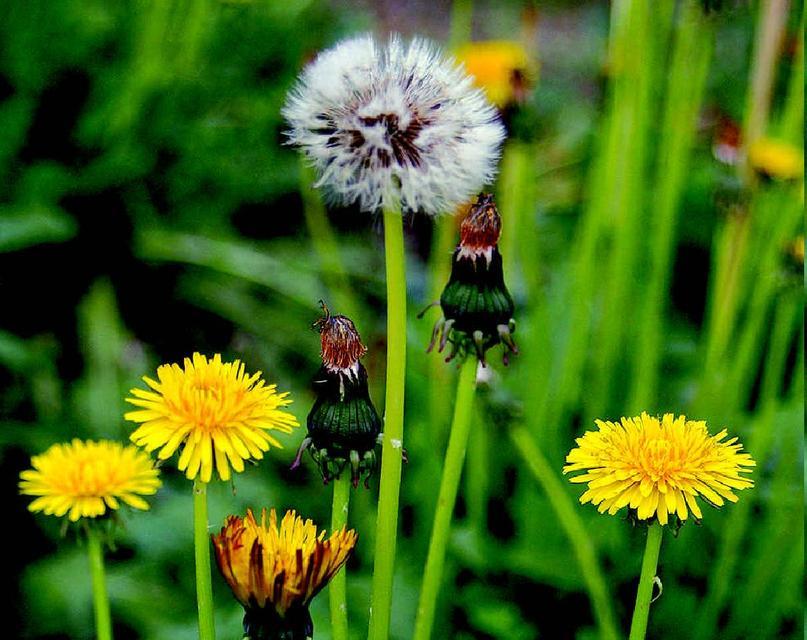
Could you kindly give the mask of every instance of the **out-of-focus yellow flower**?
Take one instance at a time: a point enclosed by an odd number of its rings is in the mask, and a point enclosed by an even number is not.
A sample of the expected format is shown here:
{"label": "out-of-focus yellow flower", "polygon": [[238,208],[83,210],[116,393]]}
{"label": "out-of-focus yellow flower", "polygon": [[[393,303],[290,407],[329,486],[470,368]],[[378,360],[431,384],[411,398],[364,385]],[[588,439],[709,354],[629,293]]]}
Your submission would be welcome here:
{"label": "out-of-focus yellow flower", "polygon": [[681,522],[686,520],[690,511],[697,520],[703,516],[695,497],[700,497],[715,506],[722,506],[725,500],[736,503],[737,499],[733,491],[753,487],[753,482],[740,474],[749,472],[755,463],[748,453],[741,453],[742,446],[735,437],[725,441],[726,429],[711,437],[704,421],[694,421],[666,413],[661,420],[644,413],[637,418],[622,418],[619,423],[597,420],[598,431],[587,432],[576,440],[578,446],[568,454],[563,472],[587,471],[570,479],[575,483],[588,483],[588,489],[580,498],[581,503],[593,502],[601,513],[607,512],[612,515],[627,506],[636,511],[637,519],[644,520],[656,517],[661,525],[667,524],[669,516],[677,515]]}
{"label": "out-of-focus yellow flower", "polygon": [[143,424],[131,434],[131,440],[150,452],[160,448],[158,458],[167,459],[183,444],[177,467],[191,480],[198,475],[203,482],[210,481],[214,465],[222,481],[231,478],[230,466],[237,472],[244,471],[244,460],[261,459],[270,446],[283,447],[269,432],[274,431],[289,433],[298,423],[295,417],[281,408],[291,403],[287,393],[277,393],[275,385],[266,385],[259,372],[249,375],[240,361],[224,363],[218,353],[210,360],[195,352],[192,360],[186,357],[183,368],[177,364],[163,365],[157,369],[157,381],[147,377],[142,378],[152,390],[133,389],[127,401],[141,409],[125,413],[125,419]]}
{"label": "out-of-focus yellow flower", "polygon": [[794,260],[800,265],[804,265],[805,251],[805,239],[804,235],[800,235],[792,241],[788,247],[789,253]]}
{"label": "out-of-focus yellow flower", "polygon": [[308,607],[312,599],[321,591],[347,560],[354,548],[357,540],[357,533],[344,527],[326,539],[326,531],[318,532],[316,525],[310,520],[304,520],[292,510],[287,511],[278,528],[276,512],[272,508],[268,518],[265,508],[258,523],[250,509],[245,517],[229,516],[219,534],[212,536],[217,564],[237,600],[246,608],[245,629],[248,636],[261,636],[257,628],[263,624],[290,625],[289,637],[306,637],[296,633],[297,627],[310,628],[311,624]]}
{"label": "out-of-focus yellow flower", "polygon": [[750,145],[748,152],[748,160],[753,170],[770,177],[784,180],[801,178],[804,173],[804,159],[803,152],[797,147],[788,143],[768,138],[761,138]]}
{"label": "out-of-focus yellow flower", "polygon": [[473,76],[477,85],[484,90],[490,101],[500,108],[512,103],[523,100],[535,74],[535,65],[522,45],[514,41],[485,41],[469,43],[459,48],[456,53],[457,59],[463,63],[469,75]]}
{"label": "out-of-focus yellow flower", "polygon": [[93,518],[105,515],[108,510],[117,510],[122,502],[136,509],[147,510],[150,506],[141,496],[154,494],[161,484],[151,459],[137,448],[110,441],[83,441],[75,439],[70,443],[55,444],[42,454],[31,458],[32,468],[21,473],[20,492],[25,495],[37,496],[28,507],[30,511],[62,517],[67,514],[70,521],[76,521],[80,518]]}

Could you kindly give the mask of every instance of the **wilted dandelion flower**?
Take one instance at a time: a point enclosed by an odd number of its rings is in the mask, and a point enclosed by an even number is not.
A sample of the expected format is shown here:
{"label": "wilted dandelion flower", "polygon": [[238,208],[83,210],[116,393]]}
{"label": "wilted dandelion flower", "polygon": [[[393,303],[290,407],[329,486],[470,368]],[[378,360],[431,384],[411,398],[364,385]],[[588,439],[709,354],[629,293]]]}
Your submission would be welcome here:
{"label": "wilted dandelion flower", "polygon": [[457,59],[463,63],[466,70],[474,79],[477,86],[483,89],[490,101],[501,109],[511,103],[523,101],[529,88],[531,78],[534,74],[534,67],[525,48],[518,41],[495,41],[471,42],[461,47],[457,52]]}
{"label": "wilted dandelion flower", "polygon": [[178,467],[190,480],[199,475],[203,483],[211,480],[214,463],[220,479],[230,479],[230,466],[237,472],[244,471],[244,460],[261,459],[270,446],[283,447],[269,432],[276,431],[288,433],[298,424],[296,417],[281,409],[291,403],[287,393],[278,393],[275,385],[266,385],[260,373],[248,374],[240,360],[224,363],[218,353],[209,361],[206,356],[194,352],[193,359],[185,358],[183,368],[176,364],[166,364],[158,368],[156,381],[148,377],[142,378],[152,390],[131,389],[133,397],[125,400],[141,409],[125,413],[125,419],[143,424],[131,434],[131,440],[150,452],[159,449],[158,457],[162,460],[170,457],[182,446]]}
{"label": "wilted dandelion flower", "polygon": [[80,518],[96,518],[118,509],[122,502],[136,509],[147,510],[150,505],[141,497],[154,494],[161,484],[151,459],[137,448],[110,441],[83,441],[75,439],[70,443],[55,444],[42,454],[31,457],[32,468],[21,473],[20,492],[25,495],[37,496],[28,507],[30,511],[61,517],[67,515],[70,521],[76,521]]}
{"label": "wilted dandelion flower", "polygon": [[290,126],[289,141],[303,150],[319,174],[319,183],[336,201],[346,204],[357,202],[364,211],[401,206],[405,210],[422,210],[430,214],[450,212],[493,178],[504,130],[493,107],[457,62],[446,58],[428,42],[417,38],[406,44],[396,36],[381,46],[369,36],[361,36],[343,42],[324,52],[304,70],[282,111]]}
{"label": "wilted dandelion flower", "polygon": [[664,415],[662,419],[643,413],[640,417],[622,418],[619,423],[597,420],[598,431],[587,432],[576,440],[578,446],[567,455],[564,473],[583,471],[587,473],[570,478],[573,483],[588,483],[588,489],[580,498],[581,503],[592,502],[603,513],[614,514],[626,506],[633,510],[640,521],[656,517],[663,526],[675,515],[682,522],[688,518],[690,511],[697,520],[703,516],[696,498],[702,499],[716,507],[722,506],[725,500],[736,503],[737,499],[733,491],[753,487],[753,482],[740,474],[748,473],[755,463],[749,454],[741,452],[742,446],[736,438],[726,439],[726,429],[711,437],[704,421],[687,420],[685,416]]}
{"label": "wilted dandelion flower", "polygon": [[275,639],[294,640],[313,637],[313,625],[308,609],[312,600],[327,584],[347,560],[356,544],[357,538],[355,531],[344,528],[335,532],[327,540],[325,531],[318,532],[315,524],[310,520],[304,520],[293,511],[287,511],[278,528],[276,512],[272,508],[267,522],[267,514],[264,508],[259,523],[250,509],[245,517],[229,516],[219,534],[212,536],[218,566],[236,598],[245,607],[244,628],[246,636],[252,640]]}

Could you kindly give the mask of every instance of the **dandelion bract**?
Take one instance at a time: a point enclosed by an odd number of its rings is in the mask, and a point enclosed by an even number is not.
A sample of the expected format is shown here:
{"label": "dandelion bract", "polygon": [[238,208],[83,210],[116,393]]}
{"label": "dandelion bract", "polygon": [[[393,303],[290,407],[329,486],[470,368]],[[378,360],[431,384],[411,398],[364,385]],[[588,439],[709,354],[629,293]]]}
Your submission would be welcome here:
{"label": "dandelion bract", "polygon": [[218,353],[211,359],[195,352],[192,359],[186,358],[182,367],[177,364],[161,365],[157,371],[157,380],[143,377],[150,390],[133,389],[126,401],[140,408],[125,414],[125,419],[143,424],[131,434],[131,440],[150,452],[159,449],[158,458],[167,460],[183,445],[177,466],[192,480],[199,474],[203,482],[208,482],[212,476],[214,463],[220,479],[230,479],[231,469],[242,473],[245,460],[261,459],[270,446],[283,446],[269,433],[273,431],[288,433],[298,424],[295,416],[282,409],[291,403],[287,393],[278,393],[275,385],[267,385],[259,372],[249,375],[240,361],[224,362]]}
{"label": "dandelion bract", "polygon": [[288,140],[305,152],[319,174],[319,183],[336,200],[345,204],[357,202],[364,211],[400,206],[405,210],[422,210],[432,215],[452,211],[493,178],[504,131],[494,108],[461,67],[422,38],[405,43],[396,36],[383,46],[367,35],[342,42],[323,53],[303,71],[282,112],[289,123]]}
{"label": "dandelion bract", "polygon": [[703,515],[696,499],[700,498],[715,506],[722,506],[726,500],[734,502],[738,499],[733,491],[753,487],[753,482],[744,476],[756,464],[748,453],[744,453],[736,438],[726,439],[727,433],[725,429],[713,436],[709,435],[705,422],[689,420],[684,416],[664,415],[661,419],[644,413],[639,417],[623,418],[618,422],[596,420],[598,430],[585,433],[567,456],[564,473],[583,471],[587,473],[570,478],[574,483],[588,483],[588,489],[580,498],[581,503],[593,502],[601,513],[615,514],[625,506],[635,510],[640,521],[656,517],[663,526],[673,514],[684,522],[690,513],[699,520]]}
{"label": "dandelion bract", "polygon": [[137,448],[110,441],[83,441],[75,438],[72,442],[55,444],[42,454],[33,457],[31,461],[32,469],[21,472],[20,493],[36,497],[29,506],[29,510],[56,516],[68,516],[70,521],[76,521],[80,518],[96,518],[119,508],[121,502],[137,509],[146,510],[150,507],[143,497],[154,494],[161,485],[158,473],[149,457]]}

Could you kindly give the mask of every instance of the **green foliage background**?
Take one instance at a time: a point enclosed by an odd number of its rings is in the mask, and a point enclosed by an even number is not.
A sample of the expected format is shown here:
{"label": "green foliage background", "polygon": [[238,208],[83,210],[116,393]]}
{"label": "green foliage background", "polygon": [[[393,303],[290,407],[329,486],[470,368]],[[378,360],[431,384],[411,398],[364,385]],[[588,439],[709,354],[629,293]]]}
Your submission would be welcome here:
{"label": "green foliage background", "polygon": [[[801,638],[803,621],[803,268],[786,250],[802,229],[803,183],[738,178],[712,155],[714,112],[743,123],[748,117],[750,68],[759,16],[770,3],[732,3],[704,19],[695,3],[606,3],[538,3],[540,80],[515,120],[496,189],[504,221],[505,272],[517,301],[521,353],[508,369],[493,361],[491,379],[479,395],[434,638],[598,638],[590,584],[581,568],[581,548],[605,573],[605,591],[597,596],[626,634],[640,565],[644,531],[575,503],[580,491],[559,476],[565,454],[593,419],[637,412],[683,412],[738,435],[758,462],[755,489],[665,539],[659,571],[665,590],[651,610],[650,638]],[[311,329],[320,297],[353,317],[367,344],[372,396],[381,409],[384,374],[384,273],[379,221],[350,209],[324,211],[294,152],[282,147],[281,103],[303,61],[342,36],[364,29],[422,31],[445,42],[450,7],[438,2],[424,15],[422,3],[372,4],[214,0],[9,0],[0,6],[0,454],[7,529],[17,538],[4,555],[19,588],[5,603],[5,632],[24,638],[91,638],[90,588],[84,549],[52,519],[30,515],[16,491],[16,478],[33,454],[71,437],[128,439],[123,398],[144,374],[197,350],[241,359],[292,393],[301,424],[313,399],[307,384],[318,365],[318,337]],[[401,527],[392,634],[403,639],[410,634],[447,434],[455,369],[424,353],[431,322],[413,316],[444,284],[451,228],[416,215],[408,220],[409,337],[406,438],[410,461],[404,470]],[[118,547],[109,554],[109,583],[117,638],[181,639],[196,637],[190,486],[169,463],[163,466],[165,483],[149,513],[123,513]],[[308,459],[301,473],[287,471],[303,429],[263,463],[210,490],[212,523],[252,506],[292,507],[322,523],[329,522],[330,495]],[[801,147],[803,131],[802,3],[792,2],[782,56],[774,70],[772,107],[762,130]],[[357,639],[365,635],[377,486],[354,493],[350,518],[361,539],[347,577],[352,632]],[[520,2],[476,4],[475,37],[509,38],[518,31]],[[239,638],[241,612],[221,580],[213,576],[220,638]],[[318,638],[329,638],[326,593],[312,607]]]}

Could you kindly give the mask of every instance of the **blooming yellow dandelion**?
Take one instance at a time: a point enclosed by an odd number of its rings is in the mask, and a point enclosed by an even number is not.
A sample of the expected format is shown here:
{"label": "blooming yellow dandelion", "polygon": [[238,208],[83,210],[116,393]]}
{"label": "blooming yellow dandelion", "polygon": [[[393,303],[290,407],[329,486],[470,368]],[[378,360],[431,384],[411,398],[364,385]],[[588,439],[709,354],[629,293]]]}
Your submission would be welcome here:
{"label": "blooming yellow dandelion", "polygon": [[567,455],[564,473],[583,471],[587,473],[570,478],[574,483],[588,483],[588,489],[580,498],[581,503],[593,502],[601,513],[607,512],[612,515],[625,507],[635,510],[639,520],[648,520],[655,517],[661,525],[666,525],[671,516],[676,515],[683,523],[691,512],[698,520],[703,516],[697,499],[703,499],[715,506],[722,506],[724,501],[737,502],[734,490],[750,488],[754,482],[740,474],[748,473],[755,463],[749,454],[741,452],[742,446],[735,438],[727,439],[726,429],[711,437],[704,421],[694,421],[666,413],[661,420],[642,412],[640,417],[624,418],[619,423],[597,420],[598,431],[588,432],[576,440],[578,446]]}
{"label": "blooming yellow dandelion", "polygon": [[105,515],[107,511],[117,510],[122,502],[136,509],[147,510],[149,506],[142,496],[154,494],[161,485],[158,473],[149,457],[135,447],[109,441],[82,441],[75,438],[71,443],[55,444],[42,454],[33,457],[31,463],[33,468],[22,472],[19,487],[22,494],[36,497],[29,506],[29,510],[59,517],[67,515],[70,521],[76,522],[80,518],[95,518]]}
{"label": "blooming yellow dandelion", "polygon": [[781,141],[768,138],[761,138],[750,145],[748,152],[748,159],[751,167],[763,175],[782,180],[789,180],[803,177],[804,171],[804,158],[803,153],[797,146]]}
{"label": "blooming yellow dandelion", "polygon": [[486,41],[467,43],[456,52],[457,59],[463,63],[468,74],[474,77],[475,84],[484,90],[489,100],[501,109],[511,103],[523,100],[532,78],[535,74],[534,65],[525,49],[520,43],[513,41]]}
{"label": "blooming yellow dandelion", "polygon": [[304,520],[293,511],[287,511],[278,528],[276,512],[273,508],[268,515],[264,508],[259,522],[250,509],[245,517],[229,516],[219,535],[212,535],[218,567],[236,598],[245,608],[244,629],[247,637],[310,638],[313,632],[313,627],[308,609],[309,604],[344,564],[354,549],[357,539],[357,533],[344,527],[326,539],[325,531],[318,532],[315,524],[310,520]]}
{"label": "blooming yellow dandelion", "polygon": [[177,466],[190,480],[199,475],[202,482],[210,482],[214,465],[220,478],[225,481],[231,477],[230,468],[242,473],[245,460],[261,459],[270,446],[283,446],[269,433],[273,431],[288,433],[298,424],[296,417],[281,409],[291,403],[287,393],[277,393],[275,385],[266,385],[260,373],[248,374],[240,360],[224,363],[218,353],[211,360],[195,352],[192,359],[185,358],[183,368],[176,364],[161,365],[157,371],[157,380],[142,378],[152,390],[132,389],[127,402],[141,408],[124,414],[125,419],[143,424],[131,434],[131,440],[150,452],[159,449],[158,459],[168,459],[183,445]]}

